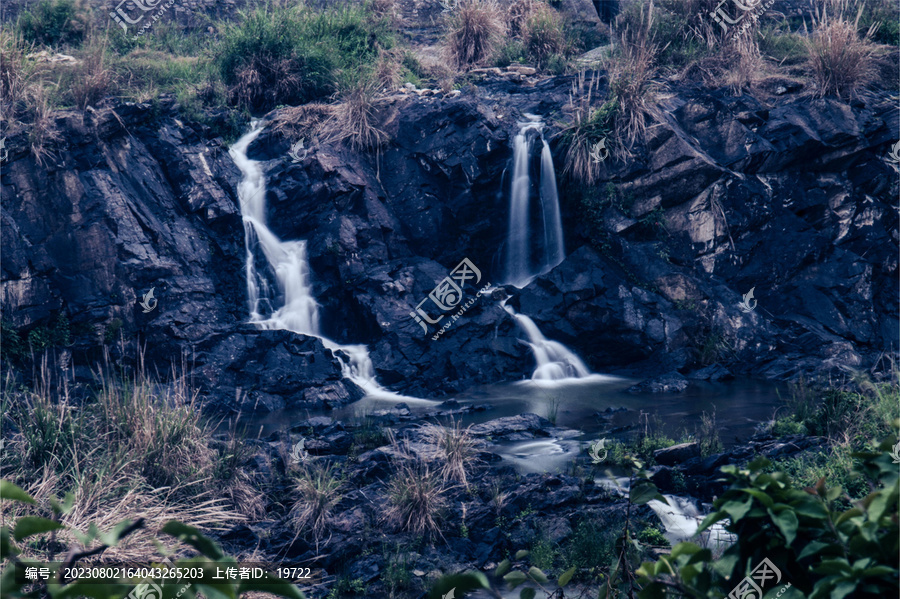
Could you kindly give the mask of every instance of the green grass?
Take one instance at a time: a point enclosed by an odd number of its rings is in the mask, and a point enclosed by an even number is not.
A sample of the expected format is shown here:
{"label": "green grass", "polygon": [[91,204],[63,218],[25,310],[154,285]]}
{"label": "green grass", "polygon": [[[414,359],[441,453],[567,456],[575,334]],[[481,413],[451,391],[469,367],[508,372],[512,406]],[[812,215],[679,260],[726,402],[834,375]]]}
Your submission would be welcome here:
{"label": "green grass", "polygon": [[91,19],[90,11],[84,6],[71,0],[43,0],[33,4],[20,14],[17,23],[17,28],[23,36],[26,42],[52,47],[63,45],[80,45],[84,38]]}

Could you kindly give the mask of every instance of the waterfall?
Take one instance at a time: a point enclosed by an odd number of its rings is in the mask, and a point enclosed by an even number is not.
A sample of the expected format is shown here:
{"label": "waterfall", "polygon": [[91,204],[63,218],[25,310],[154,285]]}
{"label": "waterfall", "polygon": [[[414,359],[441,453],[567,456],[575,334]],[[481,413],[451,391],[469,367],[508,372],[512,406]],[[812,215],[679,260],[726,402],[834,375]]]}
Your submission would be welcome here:
{"label": "waterfall", "polygon": [[[665,530],[665,535],[672,545],[689,540],[696,535],[700,524],[705,517],[698,509],[695,501],[689,498],[666,494],[666,503],[653,499],[646,504],[656,513]],[[725,530],[721,522],[701,533],[701,538],[706,545],[714,545],[714,550],[721,550],[734,542],[735,536]]]}
{"label": "waterfall", "polygon": [[[506,249],[506,278],[508,283],[520,288],[526,286],[537,274],[544,274],[562,262],[564,255],[564,245],[554,165],[549,145],[542,135],[543,124],[537,116],[525,114],[531,120],[520,124],[520,129],[513,142],[513,172],[510,193],[510,208]],[[532,245],[532,223],[533,219],[531,196],[536,194],[539,200],[541,236],[539,245]],[[542,145],[538,167],[538,177],[535,185],[532,176],[534,162],[532,158],[534,143],[538,138]]]}
{"label": "waterfall", "polygon": [[[248,147],[263,130],[254,124],[252,130],[240,138],[228,151],[244,177],[238,186],[238,194],[245,232],[247,289],[249,304],[250,322],[263,329],[284,330],[320,338],[324,346],[332,351],[341,364],[343,376],[364,389],[368,394],[386,398],[403,398],[382,388],[375,378],[374,366],[365,345],[342,345],[320,335],[319,306],[312,293],[306,240],[282,241],[266,226],[265,203],[265,179],[258,161],[250,160],[246,154]],[[273,310],[271,306],[279,302],[281,307]],[[272,292],[277,288],[278,296]]]}
{"label": "waterfall", "polygon": [[582,360],[561,343],[546,338],[532,319],[525,315],[516,313],[514,309],[504,303],[503,308],[514,317],[519,325],[525,332],[529,339],[528,343],[534,356],[537,365],[532,375],[532,380],[546,380],[550,381],[573,378],[584,378],[592,375]]}

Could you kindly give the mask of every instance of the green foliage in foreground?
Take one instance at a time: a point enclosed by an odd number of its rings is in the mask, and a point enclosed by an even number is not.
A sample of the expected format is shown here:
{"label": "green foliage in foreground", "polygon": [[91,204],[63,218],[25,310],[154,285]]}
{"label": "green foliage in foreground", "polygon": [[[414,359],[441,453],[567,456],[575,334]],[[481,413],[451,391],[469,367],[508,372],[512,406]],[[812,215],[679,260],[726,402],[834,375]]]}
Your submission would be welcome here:
{"label": "green foliage in foreground", "polygon": [[731,480],[731,488],[715,501],[714,510],[700,526],[701,532],[723,521],[727,530],[737,536],[737,542],[715,559],[710,551],[692,543],[681,543],[667,556],[654,563],[644,563],[638,571],[642,598],[662,598],[674,591],[685,597],[709,598],[725,596],[764,559],[768,559],[783,574],[779,583],[770,582],[764,597],[774,597],[790,584],[779,596],[784,599],[807,597],[811,599],[841,598],[851,596],[896,596],[900,590],[897,556],[900,551],[900,528],[898,524],[898,504],[900,500],[900,470],[889,454],[896,436],[881,443],[879,452],[860,452],[853,456],[859,459],[854,468],[873,484],[873,491],[848,509],[841,509],[839,500],[843,493],[841,487],[827,487],[823,477],[813,488],[798,488],[784,472],[764,472],[769,462],[763,458],[753,462],[745,469],[725,465],[722,470]]}
{"label": "green foliage in foreground", "polygon": [[[218,569],[238,566],[236,560],[225,555],[217,545],[194,528],[172,520],[163,526],[162,532],[195,549],[201,556],[179,560],[173,564],[157,564],[167,568],[179,567],[202,571],[202,575],[192,579],[170,580],[106,579],[76,580],[63,583],[58,577],[59,565],[21,557],[18,545],[35,536],[55,533],[66,528],[60,521],[61,517],[72,510],[75,498],[70,494],[63,502],[53,501],[54,519],[30,515],[19,517],[11,528],[6,526],[0,527],[0,559],[5,561],[0,580],[5,597],[11,599],[49,596],[53,599],[84,597],[96,599],[118,599],[128,596],[138,584],[157,584],[163,592],[159,599],[183,598],[193,599],[199,596],[218,599],[235,599],[248,591],[262,591],[290,599],[305,599],[304,595],[295,585],[273,576],[255,580],[213,581]],[[103,534],[92,524],[86,534],[73,530],[75,536],[85,548],[97,545],[94,549],[101,549],[115,546],[130,533],[143,526],[143,521],[125,521]],[[0,480],[0,496],[3,500],[34,506],[36,501],[20,488],[4,480]],[[45,582],[24,581],[23,571],[27,567],[49,568],[52,578]]]}

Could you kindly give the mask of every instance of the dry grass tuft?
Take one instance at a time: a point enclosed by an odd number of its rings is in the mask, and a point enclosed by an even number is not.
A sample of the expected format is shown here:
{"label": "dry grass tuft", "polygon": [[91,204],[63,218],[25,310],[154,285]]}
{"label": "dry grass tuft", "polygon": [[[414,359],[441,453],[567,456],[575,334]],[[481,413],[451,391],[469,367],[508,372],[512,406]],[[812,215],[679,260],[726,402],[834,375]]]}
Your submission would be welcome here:
{"label": "dry grass tuft", "polygon": [[46,159],[50,157],[52,145],[61,141],[62,139],[52,115],[53,111],[47,91],[41,85],[29,85],[25,96],[27,104],[31,107],[32,117],[28,132],[30,150],[38,166],[44,166]]}
{"label": "dry grass tuft", "polygon": [[652,32],[654,21],[654,5],[651,1],[646,11],[642,6],[640,13],[640,23],[626,25],[619,38],[618,56],[614,59],[607,61],[607,68],[610,75],[610,99],[614,102],[616,109],[615,123],[612,132],[617,141],[615,147],[627,153],[646,134],[647,121],[654,115],[657,87],[653,80],[656,75],[656,59],[659,49],[653,38]]}
{"label": "dry grass tuft", "polygon": [[738,95],[753,87],[754,83],[760,79],[765,69],[765,62],[762,57],[755,32],[746,31],[739,35],[733,42],[726,52],[729,64],[723,71],[725,85],[729,87],[734,95]]}
{"label": "dry grass tuft", "polygon": [[398,28],[402,26],[404,22],[397,0],[369,0],[367,6],[373,15],[378,19],[385,19],[393,28]]}
{"label": "dry grass tuft", "polygon": [[872,40],[877,28],[874,23],[861,38],[858,32],[858,27],[864,6],[860,6],[854,19],[850,20],[847,16],[850,6],[847,0],[830,0],[821,10],[816,7],[813,23],[814,30],[805,40],[808,56],[808,64],[817,85],[817,96],[822,97],[832,95],[844,99],[850,99],[875,78],[874,58],[876,47]]}
{"label": "dry grass tuft", "polygon": [[608,111],[610,105],[606,104],[601,110],[595,107],[599,91],[599,77],[595,71],[590,80],[586,78],[585,72],[581,71],[572,87],[568,104],[562,109],[569,122],[568,127],[561,132],[566,149],[564,164],[564,174],[576,181],[592,186],[599,177],[599,165],[592,157],[593,146],[609,135],[608,123],[611,117]]}
{"label": "dry grass tuft", "polygon": [[395,455],[401,456],[394,460],[393,473],[386,486],[388,501],[385,511],[385,516],[388,522],[402,530],[420,534],[440,534],[440,524],[442,513],[449,503],[445,496],[447,488],[444,478],[440,473],[433,470],[409,451],[407,447],[402,447],[396,441],[392,441]]}
{"label": "dry grass tuft", "polygon": [[544,65],[548,58],[555,55],[559,56],[568,53],[568,44],[563,26],[562,20],[558,13],[548,5],[539,2],[520,26],[522,41],[530,57],[534,58],[539,65]]}
{"label": "dry grass tuft", "polygon": [[526,22],[531,16],[536,11],[545,4],[539,0],[513,0],[507,8],[507,15],[506,19],[508,30],[511,36],[517,36],[521,35]]}
{"label": "dry grass tuft", "polygon": [[236,72],[234,84],[229,88],[229,99],[241,108],[250,109],[277,104],[282,98],[293,98],[299,95],[303,86],[303,77],[297,70],[297,66],[292,59],[286,58],[275,60],[254,56],[249,65],[245,66]]}
{"label": "dry grass tuft", "polygon": [[388,135],[376,126],[377,108],[381,102],[378,80],[361,75],[341,92],[341,100],[334,106],[332,116],[322,125],[322,132],[328,142],[349,142],[350,147],[356,151],[377,149],[387,141]]}
{"label": "dry grass tuft", "polygon": [[459,422],[452,422],[449,427],[430,424],[422,428],[426,442],[437,446],[441,454],[444,464],[440,474],[449,480],[453,480],[461,484],[464,488],[468,488],[467,475],[468,468],[470,463],[476,455],[479,442],[471,433],[468,428],[463,428]]}
{"label": "dry grass tuft", "polygon": [[107,42],[103,40],[92,40],[90,44],[85,47],[84,55],[73,80],[70,90],[76,106],[82,110],[94,105],[104,98],[113,86],[115,81],[115,75],[113,71],[106,67],[107,61]]}
{"label": "dry grass tuft", "polygon": [[502,42],[507,30],[504,11],[496,0],[461,0],[455,10],[449,13],[447,35],[445,41],[445,54],[451,65],[460,70],[486,63],[492,57],[497,46]]}
{"label": "dry grass tuft", "polygon": [[34,48],[27,48],[22,35],[5,31],[0,31],[0,109],[7,120],[14,118],[21,110],[20,104],[26,99],[30,81],[33,71],[25,57]]}
{"label": "dry grass tuft", "polygon": [[332,509],[340,502],[342,495],[342,481],[337,468],[332,463],[314,462],[309,464],[304,464],[296,481],[296,488],[299,499],[292,508],[289,515],[293,526],[299,535],[302,532],[309,532],[317,545],[323,540],[329,526]]}
{"label": "dry grass tuft", "polygon": [[294,107],[285,107],[279,111],[272,129],[293,143],[301,139],[305,140],[305,147],[310,148],[318,144],[323,125],[333,117],[336,106],[320,103],[313,103]]}
{"label": "dry grass tuft", "polygon": [[[4,478],[28,491],[38,502],[38,514],[51,517],[51,501],[71,492],[73,508],[64,514],[63,523],[83,532],[92,524],[105,531],[124,520],[147,519],[146,528],[128,537],[126,542],[103,556],[126,559],[145,559],[154,552],[154,542],[163,524],[172,519],[201,528],[225,528],[246,518],[233,504],[252,493],[243,465],[231,460],[235,475],[222,476],[224,457],[211,447],[211,427],[200,418],[195,392],[189,387],[183,374],[164,384],[146,375],[140,358],[134,375],[124,379],[112,379],[109,361],[98,374],[100,389],[94,399],[76,403],[70,396],[69,380],[72,374],[56,366],[52,368],[45,353],[34,376],[36,383],[28,390],[8,379],[0,395],[3,438],[8,441],[0,465]],[[0,509],[4,523],[23,515],[18,505],[6,501]],[[48,544],[28,545],[36,556],[47,552]],[[76,540],[61,531],[59,541],[73,546]]]}

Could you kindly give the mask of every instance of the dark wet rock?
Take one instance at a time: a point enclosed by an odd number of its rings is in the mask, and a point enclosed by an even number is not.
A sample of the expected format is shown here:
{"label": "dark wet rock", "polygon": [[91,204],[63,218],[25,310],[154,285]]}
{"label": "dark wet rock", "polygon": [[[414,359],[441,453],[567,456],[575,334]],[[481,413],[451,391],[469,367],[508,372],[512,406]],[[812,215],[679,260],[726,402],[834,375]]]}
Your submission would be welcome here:
{"label": "dark wet rock", "polygon": [[[487,73],[482,82],[451,97],[388,96],[379,112],[379,125],[392,138],[378,157],[322,141],[301,164],[284,159],[293,140],[268,127],[250,149],[268,177],[267,219],[280,238],[308,240],[313,290],[321,306],[323,332],[340,343],[367,343],[380,383],[392,389],[429,398],[531,374],[534,362],[519,327],[493,296],[508,295],[509,305],[530,316],[545,334],[578,352],[593,370],[641,376],[698,369],[711,352],[729,372],[781,378],[872,366],[884,350],[900,345],[900,306],[895,292],[898,176],[883,159],[895,138],[896,118],[890,97],[877,91],[850,105],[831,98],[808,101],[788,92],[771,101],[676,86],[632,161],[605,161],[603,177],[617,199],[603,202],[600,221],[589,224],[576,197],[562,203],[567,255],[561,264],[522,289],[477,290],[502,283],[511,142],[524,112],[545,116],[548,139],[556,132],[555,114],[566,102],[574,77],[526,77],[519,84]],[[153,106],[110,101],[85,115],[67,110],[55,114],[62,137],[45,169],[28,154],[27,130],[9,132],[2,184],[0,300],[12,324],[25,333],[65,312],[73,326],[72,360],[80,367],[97,359],[104,336],[126,340],[114,360],[145,344],[148,361],[164,368],[193,346],[198,363],[232,370],[221,382],[196,377],[208,399],[234,408],[333,407],[352,401],[359,391],[336,375],[337,361],[319,346],[298,361],[307,372],[289,374],[281,366],[287,347],[250,336],[243,276],[243,231],[235,190],[240,175],[221,140],[209,139],[207,129],[184,121],[170,97]],[[438,337],[436,326],[423,330],[409,314],[465,257],[481,271],[464,289],[464,310]],[[264,353],[252,359],[273,362],[280,376],[241,376],[228,360],[254,345]],[[153,286],[159,305],[144,314],[136,301]],[[758,307],[746,314],[738,306],[752,288]],[[579,0],[563,10],[574,15],[588,6]],[[550,142],[559,166],[560,145]],[[600,72],[601,95],[608,84]]]}
{"label": "dark wet rock", "polygon": [[291,427],[292,431],[303,432],[310,430],[319,433],[335,425],[335,420],[329,417],[323,416],[319,416],[304,420]]}
{"label": "dark wet rock", "polygon": [[631,393],[679,393],[685,390],[689,384],[688,380],[678,372],[671,372],[629,387],[628,391]]}
{"label": "dark wet rock", "polygon": [[655,461],[660,464],[669,466],[687,462],[687,461],[700,455],[700,447],[698,442],[690,442],[688,443],[683,443],[664,448],[654,451],[653,456]]}
{"label": "dark wet rock", "polygon": [[689,373],[685,376],[689,379],[698,380],[703,380],[713,382],[717,382],[726,381],[734,379],[734,375],[726,368],[719,364],[714,364]]}
{"label": "dark wet rock", "polygon": [[223,404],[230,399],[232,405],[243,410],[270,410],[285,407],[302,407],[318,409],[338,407],[355,401],[363,396],[362,390],[342,377],[340,364],[318,338],[299,335],[286,331],[265,331],[249,329],[245,331],[225,334],[209,342],[210,350],[197,352],[195,371],[204,392],[210,395],[221,394]]}
{"label": "dark wet rock", "polygon": [[665,466],[660,466],[652,475],[650,479],[661,493],[670,494],[684,492],[684,478],[679,472],[672,468]]}
{"label": "dark wet rock", "polygon": [[536,435],[547,436],[546,430],[553,426],[549,421],[533,413],[526,413],[516,416],[503,417],[470,427],[469,431],[474,435],[481,437],[490,437],[495,440],[509,437],[519,434],[518,440],[522,440],[532,438]]}

